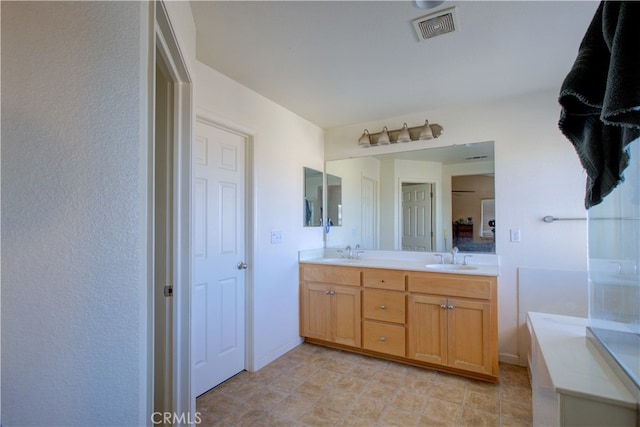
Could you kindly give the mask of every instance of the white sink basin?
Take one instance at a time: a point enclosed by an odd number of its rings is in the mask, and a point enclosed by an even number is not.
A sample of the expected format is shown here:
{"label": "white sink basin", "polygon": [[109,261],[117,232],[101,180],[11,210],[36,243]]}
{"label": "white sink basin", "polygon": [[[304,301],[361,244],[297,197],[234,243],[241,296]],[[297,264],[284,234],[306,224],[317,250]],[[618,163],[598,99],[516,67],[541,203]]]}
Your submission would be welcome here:
{"label": "white sink basin", "polygon": [[478,267],[468,265],[450,264],[427,264],[425,268],[442,271],[466,271],[477,270]]}

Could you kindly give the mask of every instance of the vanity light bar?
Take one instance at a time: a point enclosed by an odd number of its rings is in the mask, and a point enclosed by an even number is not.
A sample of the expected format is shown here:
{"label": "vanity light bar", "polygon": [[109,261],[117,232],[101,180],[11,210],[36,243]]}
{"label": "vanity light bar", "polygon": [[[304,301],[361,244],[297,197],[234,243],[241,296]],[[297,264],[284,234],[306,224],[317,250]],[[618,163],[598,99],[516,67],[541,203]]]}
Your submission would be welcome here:
{"label": "vanity light bar", "polygon": [[438,124],[430,124],[426,119],[424,125],[409,128],[405,122],[402,128],[389,131],[385,125],[381,132],[370,134],[366,128],[358,141],[358,145],[364,148],[372,146],[378,146],[392,144],[400,142],[407,142],[437,138],[443,134],[444,128]]}

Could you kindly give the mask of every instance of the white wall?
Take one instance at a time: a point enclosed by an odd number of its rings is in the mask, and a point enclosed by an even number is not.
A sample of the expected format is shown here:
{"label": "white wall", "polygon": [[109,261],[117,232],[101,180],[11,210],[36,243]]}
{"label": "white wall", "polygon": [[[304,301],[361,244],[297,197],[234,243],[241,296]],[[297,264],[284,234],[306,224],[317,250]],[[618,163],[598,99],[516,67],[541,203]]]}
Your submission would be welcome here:
{"label": "white wall", "polygon": [[[586,221],[566,221],[548,224],[541,221],[546,214],[561,217],[585,217],[583,205],[585,176],[572,146],[559,132],[557,125],[560,110],[557,101],[557,91],[549,91],[485,104],[423,112],[326,130],[325,159],[329,160],[373,154],[372,150],[383,152],[495,140],[496,215],[496,251],[501,257],[501,275],[499,279],[499,349],[502,360],[517,363],[527,361],[519,359],[517,298],[518,292],[517,272],[519,267],[586,271],[587,252]],[[393,129],[401,127],[404,122],[416,127],[426,119],[444,126],[445,134],[435,140],[370,148],[366,152],[357,146],[357,140],[364,128],[375,131],[385,125]],[[509,229],[521,229],[522,242],[509,243]]]}
{"label": "white wall", "polygon": [[[317,170],[324,170],[323,155],[324,133],[320,128],[226,77],[198,61],[196,67],[195,95],[197,108],[211,115],[251,130],[254,135],[253,159],[253,195],[255,216],[253,237],[256,256],[252,263],[253,289],[253,327],[254,331],[253,352],[250,356],[254,368],[258,369],[300,343],[299,331],[297,250],[323,247],[322,227],[303,227],[303,167],[307,166]],[[280,244],[270,244],[270,230],[281,230],[284,241]]]}
{"label": "white wall", "polygon": [[2,10],[2,312],[2,422],[6,425],[141,425],[147,423],[147,347],[146,212],[147,83],[149,34],[149,3],[140,2],[2,2]]}

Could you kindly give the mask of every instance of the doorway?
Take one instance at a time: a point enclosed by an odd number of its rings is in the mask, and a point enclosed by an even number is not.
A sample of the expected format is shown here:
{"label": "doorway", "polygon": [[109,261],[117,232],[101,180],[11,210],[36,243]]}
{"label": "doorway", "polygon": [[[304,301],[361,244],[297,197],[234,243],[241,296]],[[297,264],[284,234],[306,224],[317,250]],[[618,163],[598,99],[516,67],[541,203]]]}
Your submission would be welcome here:
{"label": "doorway", "polygon": [[148,91],[153,102],[149,107],[152,126],[149,130],[151,136],[148,148],[148,210],[147,214],[148,232],[147,250],[149,255],[147,274],[149,286],[148,315],[149,330],[148,339],[149,356],[148,405],[149,417],[155,412],[179,414],[189,414],[192,420],[195,413],[195,398],[190,395],[190,349],[189,342],[190,324],[190,280],[191,140],[192,98],[191,79],[169,20],[165,4],[161,2],[151,2],[151,8],[155,21],[153,26],[155,39],[150,48],[150,57],[154,66],[150,71]]}

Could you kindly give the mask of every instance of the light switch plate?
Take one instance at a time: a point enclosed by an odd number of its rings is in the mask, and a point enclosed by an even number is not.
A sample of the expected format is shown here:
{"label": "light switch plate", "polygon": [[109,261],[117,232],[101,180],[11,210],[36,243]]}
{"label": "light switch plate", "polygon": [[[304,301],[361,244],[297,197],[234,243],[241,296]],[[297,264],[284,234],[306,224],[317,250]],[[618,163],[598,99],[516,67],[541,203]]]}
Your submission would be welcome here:
{"label": "light switch plate", "polygon": [[521,234],[520,229],[510,229],[510,241],[513,242],[520,242],[521,240]]}
{"label": "light switch plate", "polygon": [[282,243],[282,232],[279,230],[272,230],[271,233],[271,244],[278,244]]}

